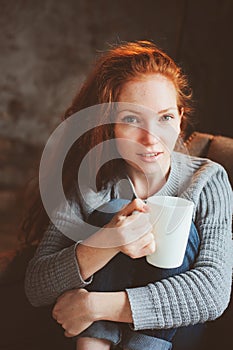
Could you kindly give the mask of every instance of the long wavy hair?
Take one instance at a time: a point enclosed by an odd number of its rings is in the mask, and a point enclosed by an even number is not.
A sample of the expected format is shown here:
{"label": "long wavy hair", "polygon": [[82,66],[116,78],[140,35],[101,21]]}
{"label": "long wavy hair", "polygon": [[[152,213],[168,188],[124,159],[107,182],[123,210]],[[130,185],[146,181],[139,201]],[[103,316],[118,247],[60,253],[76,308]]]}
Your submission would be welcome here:
{"label": "long wavy hair", "polygon": [[[120,44],[112,46],[107,52],[101,54],[96,61],[93,68],[80,90],[74,98],[72,104],[66,111],[63,117],[64,120],[75,114],[83,109],[100,104],[107,104],[111,105],[112,102],[117,102],[122,88],[124,84],[136,78],[142,78],[149,74],[160,74],[171,80],[175,87],[177,94],[177,104],[179,112],[183,111],[183,115],[181,128],[184,132],[192,109],[191,104],[191,92],[186,77],[179,66],[163,51],[151,41],[137,41],[135,42],[124,42]],[[74,188],[74,184],[77,178],[77,172],[80,164],[84,156],[97,145],[102,145],[104,141],[114,139],[114,124],[110,120],[108,108],[104,113],[97,115],[96,125],[100,125],[84,133],[73,145],[68,153],[63,166],[63,182],[64,192],[68,195],[70,191]],[[37,180],[33,196],[27,216],[23,222],[22,229],[27,243],[40,240],[49,222],[48,216],[43,206],[40,196],[38,182]],[[96,181],[97,190],[99,190],[124,172],[124,161],[121,159],[114,159],[105,164],[98,173]],[[99,163],[104,153],[108,152],[107,148],[103,146],[100,150],[95,165],[99,170]],[[91,170],[89,173],[94,174]]]}

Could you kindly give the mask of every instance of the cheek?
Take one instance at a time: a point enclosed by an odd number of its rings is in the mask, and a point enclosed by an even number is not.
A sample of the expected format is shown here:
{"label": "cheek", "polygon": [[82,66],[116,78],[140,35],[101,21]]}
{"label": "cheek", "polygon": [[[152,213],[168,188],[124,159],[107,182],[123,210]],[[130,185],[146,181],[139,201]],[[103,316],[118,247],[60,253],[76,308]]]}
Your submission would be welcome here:
{"label": "cheek", "polygon": [[117,125],[116,124],[114,131],[115,143],[117,150],[122,157],[123,155],[123,153],[122,153],[124,149],[123,142],[126,137],[127,137],[126,133],[121,126]]}
{"label": "cheek", "polygon": [[176,126],[173,126],[165,130],[161,131],[160,137],[160,141],[169,152],[173,151],[174,148],[177,141],[178,137],[180,133],[180,125],[177,124]]}
{"label": "cheek", "polygon": [[119,125],[119,124],[115,126],[114,133],[116,139],[119,139],[123,138],[127,139],[131,137],[130,136],[129,128],[125,126],[121,125]]}
{"label": "cheek", "polygon": [[132,151],[134,151],[137,144],[133,141],[127,138],[123,138],[121,135],[121,138],[117,138],[115,139],[116,147],[118,152],[123,158],[132,156]]}
{"label": "cheek", "polygon": [[123,150],[122,143],[120,139],[118,138],[115,139],[116,147],[116,148],[118,152],[121,156],[123,156],[122,152]]}
{"label": "cheek", "polygon": [[118,149],[122,149],[130,147],[132,147],[132,143],[135,143],[137,139],[137,130],[136,130],[133,128],[126,127],[122,126],[116,126],[114,132],[115,140],[117,148]]}

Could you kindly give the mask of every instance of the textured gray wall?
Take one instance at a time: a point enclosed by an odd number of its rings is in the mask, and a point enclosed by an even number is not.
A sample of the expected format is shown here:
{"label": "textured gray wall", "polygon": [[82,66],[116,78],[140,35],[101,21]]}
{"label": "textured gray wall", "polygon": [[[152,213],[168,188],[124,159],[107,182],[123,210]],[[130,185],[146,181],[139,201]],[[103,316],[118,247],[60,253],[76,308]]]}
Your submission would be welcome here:
{"label": "textured gray wall", "polygon": [[231,135],[230,118],[233,70],[232,66],[233,30],[232,26],[233,4],[232,0],[172,0],[168,1],[158,0],[133,1],[125,0],[112,1],[102,0],[17,0],[0,0],[0,53],[0,87],[1,91],[0,102],[0,134],[16,138],[21,138],[33,143],[43,143],[58,122],[59,116],[71,100],[75,92],[82,82],[97,51],[105,49],[108,44],[118,40],[152,39],[166,50],[184,66],[194,87],[197,110],[196,116],[200,121],[199,129],[201,130]]}
{"label": "textured gray wall", "polygon": [[[163,48],[181,64],[190,78],[194,91],[194,97],[196,101],[196,118],[199,122],[196,127],[197,130],[232,136],[232,122],[233,40],[232,20],[233,16],[233,0],[144,0],[140,1],[124,0],[113,1],[101,0],[0,0],[0,159],[0,206],[1,236],[6,238],[1,248],[12,246],[17,228],[21,210],[22,188],[29,177],[34,159],[39,157],[33,145],[42,147],[49,135],[59,122],[62,114],[71,101],[75,93],[80,86],[97,52],[106,48],[110,44],[122,40],[152,39]],[[24,145],[24,140],[30,145]]]}
{"label": "textured gray wall", "polygon": [[172,53],[176,52],[177,39],[179,35],[183,6],[183,1],[170,1],[170,6],[166,7],[163,1],[148,1],[141,3],[124,0],[116,1],[54,0],[14,1],[10,0],[3,2],[1,14],[1,57],[0,87],[2,92],[0,98],[1,134],[16,138],[21,138],[33,143],[43,143],[47,138],[48,134],[59,121],[59,116],[70,102],[75,92],[82,82],[87,71],[97,52],[107,47],[107,43],[113,43],[119,39],[124,40],[147,38],[155,39],[169,48]]}

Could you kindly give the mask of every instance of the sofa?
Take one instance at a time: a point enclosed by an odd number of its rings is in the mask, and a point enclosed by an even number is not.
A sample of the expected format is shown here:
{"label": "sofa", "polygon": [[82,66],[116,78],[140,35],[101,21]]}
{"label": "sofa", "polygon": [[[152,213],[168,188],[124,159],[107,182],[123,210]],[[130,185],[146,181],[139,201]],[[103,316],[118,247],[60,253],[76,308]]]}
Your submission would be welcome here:
{"label": "sofa", "polygon": [[[62,328],[52,319],[51,314],[52,306],[42,307],[37,308],[30,305],[24,293],[24,280],[25,272],[28,262],[34,254],[36,247],[36,243],[29,246],[19,245],[16,249],[9,251],[4,251],[0,253],[0,305],[1,323],[0,330],[1,334],[0,341],[0,350],[75,350],[75,344],[72,340],[64,337]],[[208,322],[203,326],[187,327],[184,334],[184,329],[180,328],[176,335],[173,349],[176,350],[211,350],[222,348],[233,348],[233,338],[230,333],[233,322],[233,302],[231,297],[231,301],[227,309],[220,318],[214,321]],[[231,184],[233,185],[233,139],[228,137],[212,135],[198,132],[194,132],[185,142],[185,150],[191,155],[195,155],[209,158],[223,165],[228,173]],[[198,338],[194,334],[202,334]],[[184,151],[178,147],[177,151]]]}

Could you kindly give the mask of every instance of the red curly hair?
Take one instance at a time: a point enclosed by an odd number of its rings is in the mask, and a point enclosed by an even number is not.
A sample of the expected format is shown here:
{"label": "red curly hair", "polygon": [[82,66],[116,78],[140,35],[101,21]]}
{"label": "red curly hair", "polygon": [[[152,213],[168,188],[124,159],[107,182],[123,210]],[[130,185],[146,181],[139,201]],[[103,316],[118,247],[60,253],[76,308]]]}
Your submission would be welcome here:
{"label": "red curly hair", "polygon": [[[164,52],[153,43],[149,41],[138,41],[134,42],[124,42],[119,45],[112,46],[109,50],[101,55],[95,63],[93,69],[87,78],[82,87],[75,97],[71,105],[66,111],[63,117],[65,119],[86,108],[100,104],[111,104],[111,102],[117,102],[123,86],[128,82],[134,79],[142,78],[149,74],[160,74],[171,80],[175,87],[177,94],[177,104],[179,112],[183,111],[183,115],[181,128],[184,130],[187,118],[192,110],[191,105],[191,91],[189,88],[186,77],[182,72],[181,68]],[[63,181],[64,191],[67,195],[74,187],[75,182],[77,182],[77,173],[83,157],[97,144],[101,145],[106,140],[114,139],[114,125],[110,120],[110,114],[108,109],[106,113],[100,113],[97,117],[99,118],[94,125],[98,125],[87,132],[78,139],[71,148],[65,160],[63,170]],[[42,203],[38,188],[37,195],[34,199],[26,219],[23,224],[23,229],[26,234],[26,240],[29,242],[40,239],[48,224],[49,220]],[[114,159],[102,167],[97,176],[96,182],[98,190],[102,188],[115,179],[120,173],[124,172],[124,161],[121,159],[115,159],[111,157],[107,159]],[[101,155],[110,151],[103,146],[100,154],[96,155],[96,162],[95,166],[98,170],[101,159]],[[52,181],[52,175],[47,182]],[[56,170],[56,166],[50,168]],[[94,174],[90,170],[89,174]]]}

